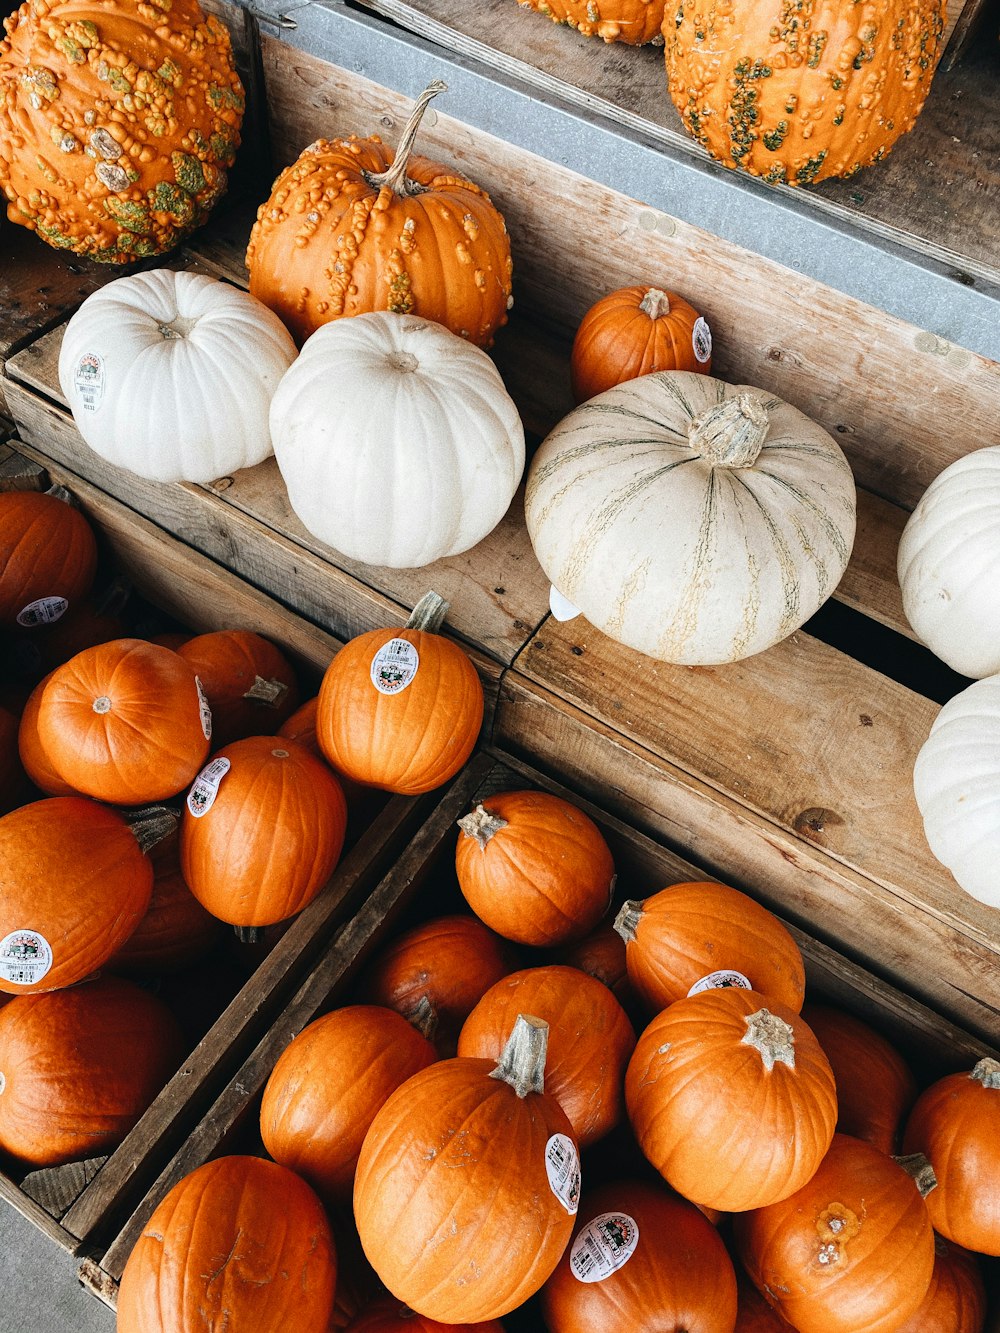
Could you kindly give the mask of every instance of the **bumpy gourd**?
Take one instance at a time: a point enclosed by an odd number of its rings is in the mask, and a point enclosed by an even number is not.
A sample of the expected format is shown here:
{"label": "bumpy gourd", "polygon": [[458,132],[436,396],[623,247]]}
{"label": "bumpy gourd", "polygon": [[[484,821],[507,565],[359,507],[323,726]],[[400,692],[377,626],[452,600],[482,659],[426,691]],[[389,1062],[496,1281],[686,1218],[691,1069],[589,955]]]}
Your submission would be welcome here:
{"label": "bumpy gourd", "polygon": [[602,38],[606,42],[620,42],[632,45],[641,45],[662,40],[660,32],[664,10],[663,0],[517,0],[523,8],[530,8],[550,18],[553,22],[576,29],[583,35]]}
{"label": "bumpy gourd", "polygon": [[205,16],[195,0],[107,0],[92,6],[80,0],[30,0],[5,21],[8,36],[0,45],[0,186],[8,199],[8,218],[36,231],[49,244],[101,262],[124,263],[166,252],[203,221],[226,189],[227,171],[235,159],[244,104],[243,90],[235,72],[228,33],[217,19]]}

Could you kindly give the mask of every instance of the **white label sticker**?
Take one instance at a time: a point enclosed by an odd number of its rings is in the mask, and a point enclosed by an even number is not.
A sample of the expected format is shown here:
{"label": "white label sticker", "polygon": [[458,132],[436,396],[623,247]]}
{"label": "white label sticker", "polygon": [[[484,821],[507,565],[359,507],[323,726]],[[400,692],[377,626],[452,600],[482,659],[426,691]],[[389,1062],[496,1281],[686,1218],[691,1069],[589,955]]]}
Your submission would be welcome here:
{"label": "white label sticker", "polygon": [[720,969],[709,974],[697,981],[690,989],[688,993],[688,997],[713,989],[738,988],[748,990],[753,990],[752,983],[745,975],[735,970],[727,969]]}
{"label": "white label sticker", "polygon": [[692,332],[692,346],[695,356],[699,363],[705,363],[710,359],[712,352],[712,336],[709,326],[703,317],[699,317],[693,327]]}
{"label": "white label sticker", "polygon": [[196,683],[199,701],[200,717],[202,729],[206,740],[211,740],[212,732],[212,714],[200,678],[196,676]]}
{"label": "white label sticker", "polygon": [[230,768],[230,759],[219,756],[209,762],[195,780],[187,797],[187,807],[193,817],[199,818],[208,812],[215,800],[221,781]]}
{"label": "white label sticker", "polygon": [[545,1165],[550,1188],[567,1213],[575,1216],[579,1204],[581,1181],[580,1163],[576,1146],[568,1136],[556,1133],[548,1139],[545,1151]]}
{"label": "white label sticker", "polygon": [[19,625],[30,628],[39,625],[52,623],[60,619],[68,608],[68,600],[60,596],[48,596],[36,600],[26,605],[16,616],[16,620]]}
{"label": "white label sticker", "polygon": [[610,1212],[600,1215],[584,1226],[572,1244],[569,1263],[572,1274],[584,1284],[602,1281],[623,1267],[633,1255],[637,1246],[639,1233],[636,1221],[629,1214]]}
{"label": "white label sticker", "polygon": [[105,365],[103,357],[94,352],[88,352],[81,356],[74,373],[74,387],[76,391],[79,406],[83,411],[92,412],[98,411],[102,403],[105,391]]}
{"label": "white label sticker", "polygon": [[47,940],[36,931],[27,928],[13,931],[0,940],[0,975],[8,982],[27,986],[36,984],[49,972],[53,961],[52,949]]}
{"label": "white label sticker", "polygon": [[372,660],[370,675],[373,684],[380,693],[392,695],[400,692],[410,684],[416,674],[419,664],[419,657],[416,647],[407,640],[400,638],[393,638],[379,649]]}

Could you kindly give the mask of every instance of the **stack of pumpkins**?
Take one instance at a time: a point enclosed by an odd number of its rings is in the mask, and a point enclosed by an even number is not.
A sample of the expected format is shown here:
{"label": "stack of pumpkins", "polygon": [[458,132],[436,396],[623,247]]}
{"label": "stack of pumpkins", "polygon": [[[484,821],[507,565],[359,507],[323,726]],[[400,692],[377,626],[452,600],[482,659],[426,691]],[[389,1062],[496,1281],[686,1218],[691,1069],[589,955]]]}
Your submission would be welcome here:
{"label": "stack of pumpkins", "polygon": [[[863,1022],[826,1004],[806,1005],[803,961],[791,934],[762,906],[726,884],[682,883],[622,906],[611,930],[605,915],[614,886],[613,858],[598,826],[570,802],[540,791],[504,791],[485,799],[460,821],[454,871],[469,912],[434,918],[404,931],[368,966],[351,1004],[314,1020],[283,1051],[266,1085],[260,1111],[260,1136],[273,1161],[247,1156],[216,1159],[181,1181],[156,1210],[126,1267],[118,1303],[122,1333],[178,1333],[194,1305],[250,1331],[285,1323],[303,1291],[310,1306],[295,1328],[367,1330],[502,1328],[499,1321],[528,1302],[552,1333],[601,1333],[610,1328],[682,1328],[701,1333],[765,1330],[980,1333],[985,1319],[985,1284],[976,1252],[1000,1255],[1000,1199],[995,1182],[1000,1124],[1000,1063],[989,1058],[918,1093],[913,1074],[895,1048]],[[287,1228],[279,1242],[249,1201],[278,1186],[280,1169],[299,1178],[286,1192]],[[232,1259],[224,1285],[209,1279],[227,1253]],[[322,1201],[337,1230],[316,1223]],[[338,1279],[336,1249],[351,1255]]]}

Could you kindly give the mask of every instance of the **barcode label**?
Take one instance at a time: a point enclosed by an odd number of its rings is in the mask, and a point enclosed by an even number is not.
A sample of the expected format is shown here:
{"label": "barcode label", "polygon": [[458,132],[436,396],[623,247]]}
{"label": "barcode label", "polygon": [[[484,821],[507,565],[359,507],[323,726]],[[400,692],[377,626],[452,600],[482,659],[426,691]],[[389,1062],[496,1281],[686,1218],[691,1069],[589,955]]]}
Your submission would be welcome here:
{"label": "barcode label", "polygon": [[74,386],[76,393],[76,403],[83,411],[92,412],[98,411],[102,403],[105,391],[105,361],[98,353],[90,352],[81,356],[74,374]]}
{"label": "barcode label", "polygon": [[602,1281],[623,1267],[634,1254],[638,1241],[638,1225],[630,1215],[619,1213],[603,1213],[585,1225],[574,1240],[570,1253],[570,1271],[582,1283],[592,1283]]}
{"label": "barcode label", "polygon": [[16,616],[17,623],[23,627],[29,628],[39,625],[53,623],[62,617],[68,608],[68,600],[60,596],[48,596],[33,601],[25,606]]}
{"label": "barcode label", "polygon": [[752,991],[752,982],[742,973],[732,969],[721,969],[704,976],[692,986],[688,993],[688,997],[713,989],[739,988]]}
{"label": "barcode label", "polygon": [[579,1202],[581,1178],[579,1157],[575,1143],[567,1135],[557,1134],[549,1138],[545,1151],[545,1165],[550,1188],[565,1210],[572,1215],[576,1214]]}
{"label": "barcode label", "polygon": [[25,928],[11,932],[0,941],[0,977],[10,983],[21,985],[34,985],[50,971],[53,960],[52,950],[47,940],[36,931]]}
{"label": "barcode label", "polygon": [[230,768],[230,760],[223,756],[218,756],[209,762],[195,780],[187,798],[187,807],[193,817],[199,818],[206,814],[214,802],[221,781]]}
{"label": "barcode label", "polygon": [[382,694],[397,694],[406,688],[415,677],[419,664],[419,657],[416,647],[406,639],[398,637],[390,640],[378,649],[372,661],[370,674],[373,685]]}

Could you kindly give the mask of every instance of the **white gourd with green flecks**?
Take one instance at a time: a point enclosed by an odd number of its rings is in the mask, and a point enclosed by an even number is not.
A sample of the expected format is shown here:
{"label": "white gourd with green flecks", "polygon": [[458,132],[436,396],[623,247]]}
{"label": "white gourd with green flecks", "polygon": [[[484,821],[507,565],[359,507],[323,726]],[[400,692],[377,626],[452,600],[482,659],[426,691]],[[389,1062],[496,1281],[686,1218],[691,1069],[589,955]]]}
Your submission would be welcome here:
{"label": "white gourd with green flecks", "polygon": [[801,412],[765,391],[688,372],[659,372],[620,385],[575,408],[546,438],[532,461],[526,492],[527,527],[539,562],[555,588],[595,626],[614,639],[655,658],[685,665],[711,665],[739,660],[772,646],[799,628],[831,594],[844,573],[852,548],[856,523],[856,491],[850,467],[835,439]]}

